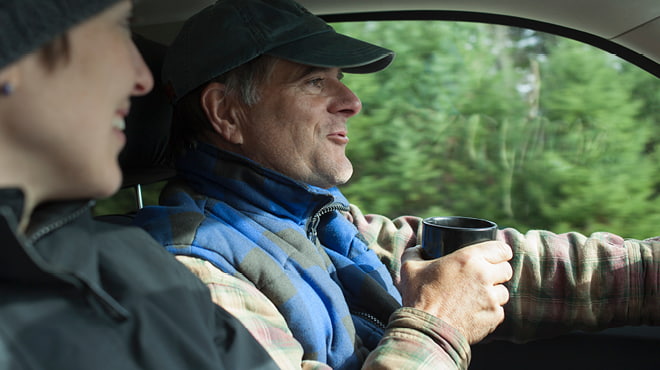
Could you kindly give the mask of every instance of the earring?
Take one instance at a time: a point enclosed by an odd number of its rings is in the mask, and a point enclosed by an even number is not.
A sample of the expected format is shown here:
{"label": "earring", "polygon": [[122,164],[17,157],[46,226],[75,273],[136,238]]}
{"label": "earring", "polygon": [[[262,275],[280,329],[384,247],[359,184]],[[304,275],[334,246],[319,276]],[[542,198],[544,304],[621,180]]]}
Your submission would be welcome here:
{"label": "earring", "polygon": [[0,87],[0,94],[4,96],[8,96],[12,94],[13,90],[13,86],[8,82],[4,82]]}

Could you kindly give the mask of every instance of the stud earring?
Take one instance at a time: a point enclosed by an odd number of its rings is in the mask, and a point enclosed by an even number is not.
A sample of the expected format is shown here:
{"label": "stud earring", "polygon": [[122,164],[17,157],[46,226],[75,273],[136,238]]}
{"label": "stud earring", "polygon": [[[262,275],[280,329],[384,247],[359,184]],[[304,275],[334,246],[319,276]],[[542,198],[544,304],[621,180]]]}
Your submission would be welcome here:
{"label": "stud earring", "polygon": [[8,82],[4,82],[0,87],[0,94],[4,96],[8,96],[12,94],[13,90],[13,86]]}

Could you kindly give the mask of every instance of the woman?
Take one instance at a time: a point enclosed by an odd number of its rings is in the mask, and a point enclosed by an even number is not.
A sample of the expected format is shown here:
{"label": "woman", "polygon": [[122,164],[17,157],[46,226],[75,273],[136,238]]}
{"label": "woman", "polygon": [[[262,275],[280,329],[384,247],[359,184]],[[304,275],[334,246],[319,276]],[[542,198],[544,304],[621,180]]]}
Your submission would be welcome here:
{"label": "woman", "polygon": [[121,178],[117,157],[125,142],[124,120],[130,109],[130,97],[147,94],[153,86],[152,76],[132,41],[129,26],[132,5],[129,0],[3,0],[0,6],[0,174],[0,318],[0,369],[145,369],[270,368],[274,366],[263,350],[236,320],[211,302],[207,288],[141,230],[93,221],[88,199],[109,196],[119,189]]}

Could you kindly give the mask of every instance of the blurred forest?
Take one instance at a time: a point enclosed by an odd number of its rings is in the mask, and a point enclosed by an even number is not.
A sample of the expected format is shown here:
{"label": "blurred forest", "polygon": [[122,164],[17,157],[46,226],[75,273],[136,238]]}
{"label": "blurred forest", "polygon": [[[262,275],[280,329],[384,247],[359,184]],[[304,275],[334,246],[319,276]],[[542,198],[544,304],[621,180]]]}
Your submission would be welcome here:
{"label": "blurred forest", "polygon": [[[522,231],[541,228],[559,232],[574,230],[589,234],[596,231],[610,231],[626,237],[644,238],[660,234],[660,80],[614,56],[589,46],[551,35],[516,28],[464,22],[396,21],[333,24],[337,30],[387,47],[397,52],[394,63],[382,72],[366,75],[346,75],[344,81],[363,100],[363,112],[350,120],[348,154],[355,167],[354,177],[342,189],[350,201],[367,213],[422,216],[461,215],[491,219],[503,227],[515,227]],[[98,203],[98,214],[116,212],[118,205],[132,202],[132,195],[125,190],[116,197]],[[146,191],[145,203],[154,203],[160,186]]]}
{"label": "blurred forest", "polygon": [[644,238],[660,234],[660,80],[614,56],[587,45],[550,35],[516,28],[463,22],[397,22],[336,23],[337,30],[387,47],[398,52],[394,62],[386,71],[368,75],[346,75],[345,81],[363,101],[363,112],[349,121],[349,155],[355,167],[353,179],[341,189],[351,201],[368,213],[376,213],[394,217],[407,214],[420,216],[463,215],[491,219],[502,227],[511,226],[523,231],[540,228],[561,232],[574,230],[586,233],[606,230],[628,237]]}

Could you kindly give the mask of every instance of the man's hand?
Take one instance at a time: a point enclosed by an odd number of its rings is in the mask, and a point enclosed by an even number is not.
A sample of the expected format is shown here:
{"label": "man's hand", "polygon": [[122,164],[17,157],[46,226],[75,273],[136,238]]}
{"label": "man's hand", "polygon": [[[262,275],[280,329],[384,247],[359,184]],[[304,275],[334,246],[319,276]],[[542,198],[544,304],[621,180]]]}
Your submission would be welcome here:
{"label": "man's hand", "polygon": [[406,250],[402,256],[401,279],[399,286],[403,299],[403,305],[420,309],[441,319],[461,332],[471,345],[478,342],[495,329],[504,319],[503,305],[509,300],[508,289],[502,284],[512,278],[512,267],[506,262],[512,258],[511,248],[505,243],[498,241],[488,241],[462,248],[446,256],[433,260],[422,260],[419,246]]}

